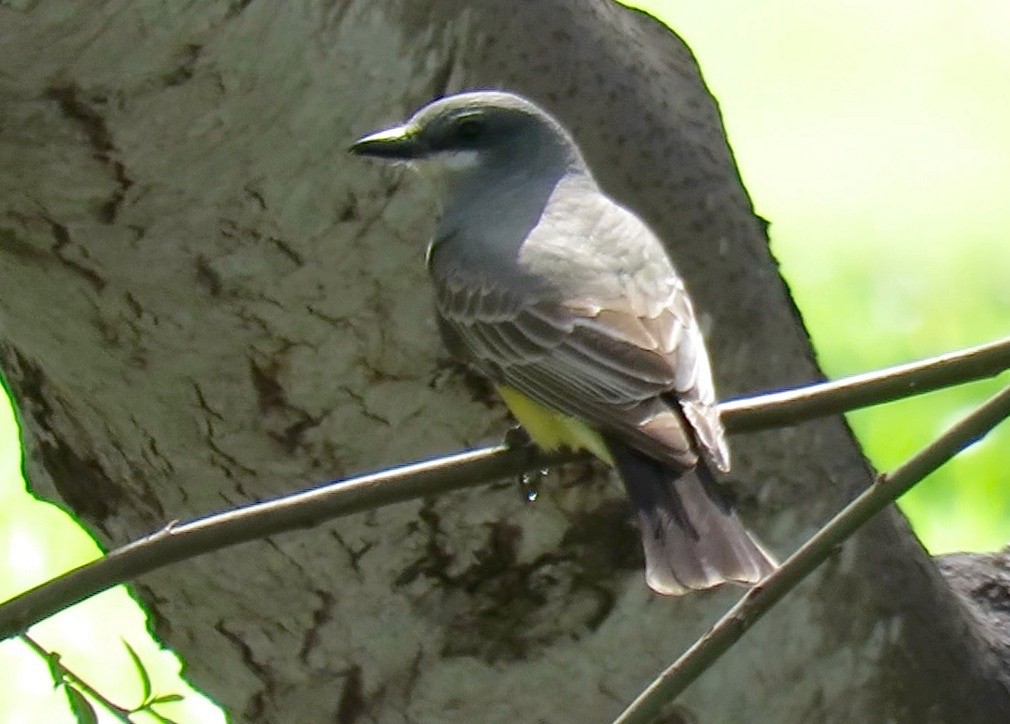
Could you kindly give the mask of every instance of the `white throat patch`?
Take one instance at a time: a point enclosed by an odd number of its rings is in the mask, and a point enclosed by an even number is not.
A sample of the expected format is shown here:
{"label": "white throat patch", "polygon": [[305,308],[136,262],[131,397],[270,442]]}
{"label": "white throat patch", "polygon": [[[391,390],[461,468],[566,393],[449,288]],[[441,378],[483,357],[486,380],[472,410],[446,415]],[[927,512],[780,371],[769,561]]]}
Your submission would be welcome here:
{"label": "white throat patch", "polygon": [[436,165],[441,165],[451,171],[462,171],[474,168],[479,165],[480,159],[480,153],[475,150],[459,150],[443,151],[438,153],[431,158],[431,162]]}

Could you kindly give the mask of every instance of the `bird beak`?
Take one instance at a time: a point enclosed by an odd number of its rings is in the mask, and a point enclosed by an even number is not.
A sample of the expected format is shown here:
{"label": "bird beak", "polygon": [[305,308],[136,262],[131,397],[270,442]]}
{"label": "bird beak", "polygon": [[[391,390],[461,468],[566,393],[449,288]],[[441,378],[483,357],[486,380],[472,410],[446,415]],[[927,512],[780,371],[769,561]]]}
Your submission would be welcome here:
{"label": "bird beak", "polygon": [[408,125],[402,125],[370,134],[361,138],[352,144],[348,150],[357,155],[397,160],[409,160],[416,159],[423,153],[423,146],[419,139],[418,128]]}

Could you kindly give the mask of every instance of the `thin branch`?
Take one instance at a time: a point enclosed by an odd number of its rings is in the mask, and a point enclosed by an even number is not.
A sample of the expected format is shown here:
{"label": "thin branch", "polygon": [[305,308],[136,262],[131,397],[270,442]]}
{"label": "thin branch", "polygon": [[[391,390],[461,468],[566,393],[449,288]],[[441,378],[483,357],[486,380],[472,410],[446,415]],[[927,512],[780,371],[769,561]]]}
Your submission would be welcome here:
{"label": "thin branch", "polygon": [[1010,414],[1010,387],[993,397],[891,473],[881,475],[876,483],[861,494],[793,554],[772,574],[751,589],[701,638],[667,669],[618,717],[615,724],[642,724],[656,720],[663,708],[704,672],[724,653],[765,613],[826,559],[864,523],[966,447],[982,438]]}
{"label": "thin branch", "polygon": [[68,681],[63,682],[63,686],[72,685],[89,696],[112,714],[118,721],[130,724],[131,720],[129,711],[117,705],[98,691],[85,680],[71,670],[59,659],[55,664],[51,663],[55,654],[47,650],[26,632],[18,637],[40,657],[44,659],[51,669],[55,669],[61,677]]}
{"label": "thin branch", "polygon": [[184,523],[172,522],[160,531],[115,550],[101,558],[72,570],[0,604],[0,641],[26,630],[36,623],[97,593],[167,565],[233,545],[263,538],[274,534],[312,527],[330,519],[424,496],[442,494],[586,457],[567,451],[545,455],[531,446],[511,447],[499,445],[331,482],[315,488],[244,506]]}
{"label": "thin branch", "polygon": [[797,389],[724,402],[719,407],[724,424],[729,432],[743,432],[794,424],[807,420],[881,404],[972,381],[993,377],[1010,368],[1010,336],[996,341],[927,359],[839,380],[805,386]]}
{"label": "thin branch", "polygon": [[[173,523],[157,533],[108,553],[105,557],[71,571],[0,604],[0,641],[15,635],[41,620],[97,593],[161,567],[222,548],[297,529],[310,527],[333,518],[423,496],[442,494],[588,457],[585,453],[568,451],[546,454],[529,447],[494,446],[332,482],[311,489],[179,524]],[[741,432],[792,423],[857,407],[885,402],[949,385],[990,377],[1010,367],[1010,337],[1000,341],[924,361],[848,379],[723,403],[719,408],[728,431]]]}

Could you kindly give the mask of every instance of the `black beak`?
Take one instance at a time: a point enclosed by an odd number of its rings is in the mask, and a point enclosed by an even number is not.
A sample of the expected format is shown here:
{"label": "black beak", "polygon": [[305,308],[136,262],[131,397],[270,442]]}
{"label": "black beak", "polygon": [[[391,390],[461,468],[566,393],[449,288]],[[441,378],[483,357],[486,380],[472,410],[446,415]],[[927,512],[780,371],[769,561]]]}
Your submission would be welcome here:
{"label": "black beak", "polygon": [[423,153],[423,147],[419,140],[416,128],[407,125],[403,125],[373,133],[363,137],[352,144],[348,150],[357,155],[374,157],[395,160],[410,160],[418,158]]}

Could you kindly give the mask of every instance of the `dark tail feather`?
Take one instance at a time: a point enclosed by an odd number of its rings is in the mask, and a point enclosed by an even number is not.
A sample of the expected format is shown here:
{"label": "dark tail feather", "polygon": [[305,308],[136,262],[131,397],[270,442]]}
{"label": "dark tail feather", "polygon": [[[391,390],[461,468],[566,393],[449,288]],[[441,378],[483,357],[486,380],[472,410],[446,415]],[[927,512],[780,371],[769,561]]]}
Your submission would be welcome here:
{"label": "dark tail feather", "polygon": [[701,462],[693,469],[681,470],[655,460],[618,441],[610,440],[608,446],[639,518],[646,561],[646,576],[649,587],[660,594],[679,595],[691,590],[706,589],[727,582],[755,584],[775,569],[775,564],[759,544],[750,536],[718,488],[708,468]]}

